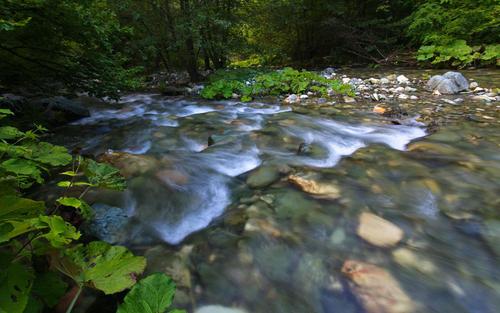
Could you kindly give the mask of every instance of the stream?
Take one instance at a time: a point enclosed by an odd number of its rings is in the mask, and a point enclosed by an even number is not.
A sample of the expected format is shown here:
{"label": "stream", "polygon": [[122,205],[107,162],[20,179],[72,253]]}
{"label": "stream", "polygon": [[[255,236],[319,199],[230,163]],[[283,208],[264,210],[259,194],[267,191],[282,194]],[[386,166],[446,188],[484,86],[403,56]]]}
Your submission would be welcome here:
{"label": "stream", "polygon": [[[125,192],[95,191],[88,194],[88,201],[96,206],[120,208],[126,218],[106,240],[126,245],[148,259],[148,272],[164,272],[172,276],[178,286],[175,303],[191,312],[204,305],[218,305],[235,309],[227,313],[386,312],[369,310],[340,269],[346,260],[360,260],[386,270],[416,305],[412,312],[495,313],[500,309],[500,102],[485,103],[471,100],[465,95],[434,97],[420,86],[416,93],[420,100],[408,101],[390,100],[388,106],[405,102],[405,112],[396,118],[373,113],[374,101],[361,98],[355,103],[332,103],[290,106],[274,100],[245,103],[237,101],[208,101],[186,97],[167,97],[156,94],[133,94],[124,96],[118,103],[94,104],[91,116],[59,129],[51,140],[70,148],[81,147],[82,153],[112,159],[127,177],[128,187]],[[362,212],[371,212],[396,225],[403,232],[403,238],[389,248],[375,245],[359,236],[359,217]],[[464,75],[479,82],[481,87],[499,87],[500,72],[467,71]],[[348,72],[349,77],[380,77],[388,73],[355,71]],[[408,71],[405,76],[420,79],[427,71]],[[464,101],[455,105],[443,103],[442,99],[462,97]],[[426,126],[429,118],[440,122],[437,131]],[[411,312],[395,308],[388,313]]]}

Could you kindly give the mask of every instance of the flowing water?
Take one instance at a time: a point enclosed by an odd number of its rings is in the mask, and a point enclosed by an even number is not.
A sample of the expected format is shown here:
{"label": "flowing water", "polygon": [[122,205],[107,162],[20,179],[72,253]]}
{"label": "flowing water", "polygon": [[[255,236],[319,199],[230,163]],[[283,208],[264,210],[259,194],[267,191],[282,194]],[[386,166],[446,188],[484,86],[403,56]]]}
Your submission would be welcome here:
{"label": "flowing water", "polygon": [[[88,200],[122,208],[129,217],[114,238],[148,257],[148,272],[163,271],[173,276],[179,286],[175,302],[192,312],[201,305],[212,304],[241,308],[250,313],[363,312],[340,271],[345,260],[354,259],[377,265],[392,274],[404,290],[418,305],[417,312],[498,312],[500,308],[500,142],[499,105],[467,101],[457,106],[445,106],[436,99],[427,100],[422,92],[421,100],[411,105],[403,122],[371,113],[371,102],[293,109],[275,101],[246,103],[165,97],[152,94],[129,95],[121,99],[120,104],[94,106],[91,116],[65,127],[53,140],[82,148],[84,153],[97,155],[111,150],[132,153],[144,162],[128,163],[128,190],[122,193],[97,192]],[[359,214],[368,211],[387,219],[404,231],[404,238],[396,247],[380,248],[361,239],[356,232]],[[335,194],[320,196],[302,191],[286,179],[291,174],[305,177]],[[434,115],[447,120],[434,134],[415,118],[431,108]],[[490,87],[499,82],[498,72],[480,74],[473,72],[477,80]],[[483,120],[467,118],[472,114],[487,118]]]}

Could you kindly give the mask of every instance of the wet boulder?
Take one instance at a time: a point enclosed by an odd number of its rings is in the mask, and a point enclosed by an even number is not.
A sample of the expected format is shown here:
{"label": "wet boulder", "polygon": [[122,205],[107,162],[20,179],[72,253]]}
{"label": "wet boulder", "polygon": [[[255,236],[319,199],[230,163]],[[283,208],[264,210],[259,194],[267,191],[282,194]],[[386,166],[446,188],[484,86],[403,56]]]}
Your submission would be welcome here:
{"label": "wet boulder", "polygon": [[366,313],[411,313],[418,312],[417,305],[406,293],[402,288],[397,280],[388,272],[384,269],[378,266],[355,260],[348,260],[344,262],[341,272],[348,278],[348,284],[351,291],[355,296],[363,308]]}
{"label": "wet boulder", "polygon": [[126,178],[134,177],[145,173],[155,168],[159,167],[159,161],[155,158],[151,156],[145,155],[139,155],[123,152],[117,152],[111,151],[100,155],[98,158],[98,161],[110,164],[115,167],[119,169],[121,174]]}
{"label": "wet boulder", "polygon": [[399,227],[392,223],[374,214],[367,212],[363,212],[359,217],[359,222],[357,230],[357,234],[363,239],[369,243],[376,246],[381,247],[389,247],[394,245],[401,241],[403,237],[404,233]]}
{"label": "wet boulder", "polygon": [[429,91],[438,92],[441,94],[455,94],[468,89],[469,88],[469,84],[467,80],[461,73],[457,72],[448,72],[443,75],[436,75],[430,78],[427,84],[427,88]]}
{"label": "wet boulder", "polygon": [[246,183],[251,188],[262,188],[270,185],[279,179],[279,171],[276,167],[272,166],[262,166],[257,169],[253,171],[248,177]]}
{"label": "wet boulder", "polygon": [[129,218],[125,211],[120,208],[98,203],[92,206],[94,214],[92,218],[85,226],[87,233],[111,244],[116,244],[121,242],[125,239],[123,229],[128,224]]}

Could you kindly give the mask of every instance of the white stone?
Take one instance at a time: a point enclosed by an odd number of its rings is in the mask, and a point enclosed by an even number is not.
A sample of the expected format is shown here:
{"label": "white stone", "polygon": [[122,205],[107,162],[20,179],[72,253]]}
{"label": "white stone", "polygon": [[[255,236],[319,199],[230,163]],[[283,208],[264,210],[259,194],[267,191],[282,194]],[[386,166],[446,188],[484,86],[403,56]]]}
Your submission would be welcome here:
{"label": "white stone", "polygon": [[417,90],[418,89],[414,88],[408,86],[404,88],[405,92],[416,92]]}
{"label": "white stone", "polygon": [[383,84],[389,84],[390,82],[390,80],[386,78],[382,78],[381,80],[380,78],[380,83]]}
{"label": "white stone", "polygon": [[409,79],[405,76],[404,75],[401,75],[397,76],[396,80],[397,80],[399,84],[407,84],[409,83]]}
{"label": "white stone", "polygon": [[304,100],[309,98],[309,96],[304,94],[305,95],[300,95],[300,99]]}
{"label": "white stone", "polygon": [[345,84],[346,84],[350,82],[350,78],[344,77],[346,78],[342,78],[342,82]]}
{"label": "white stone", "polygon": [[372,213],[367,212],[363,212],[359,217],[359,222],[357,230],[357,234],[366,241],[376,246],[383,247],[389,247],[394,245],[401,241],[403,237],[404,233],[399,227],[392,223]]}
{"label": "white stone", "polygon": [[398,97],[398,99],[405,100],[409,98],[409,96],[405,94],[400,94]]}
{"label": "white stone", "polygon": [[417,96],[413,95],[411,97],[410,95],[410,100],[418,100],[419,98]]}
{"label": "white stone", "polygon": [[469,87],[471,88],[469,89],[474,89],[480,86],[478,84],[477,82],[471,82]]}
{"label": "white stone", "polygon": [[292,104],[300,102],[300,100],[298,96],[294,94],[289,95],[285,100],[284,99],[285,103]]}
{"label": "white stone", "polygon": [[346,96],[344,96],[343,99],[345,103],[353,103],[357,101],[354,99],[354,98]]}

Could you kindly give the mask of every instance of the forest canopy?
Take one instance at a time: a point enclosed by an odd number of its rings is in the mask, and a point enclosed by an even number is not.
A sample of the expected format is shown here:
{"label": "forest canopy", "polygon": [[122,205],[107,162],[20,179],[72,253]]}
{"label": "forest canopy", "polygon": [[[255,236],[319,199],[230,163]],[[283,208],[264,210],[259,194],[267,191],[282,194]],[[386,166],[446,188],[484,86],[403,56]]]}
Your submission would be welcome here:
{"label": "forest canopy", "polygon": [[500,53],[500,6],[496,0],[433,0],[419,1],[397,0],[278,0],[274,1],[260,0],[168,0],[5,0],[0,3],[0,78],[2,86],[18,85],[43,87],[44,90],[65,88],[69,90],[88,92],[95,95],[116,95],[119,90],[130,89],[140,86],[140,77],[145,74],[161,71],[186,70],[193,81],[201,79],[200,71],[232,67],[297,65],[307,67],[344,64],[402,64],[442,66],[498,65]]}

